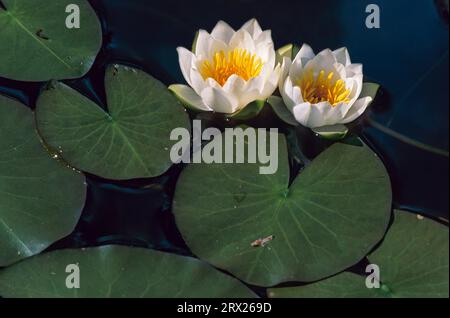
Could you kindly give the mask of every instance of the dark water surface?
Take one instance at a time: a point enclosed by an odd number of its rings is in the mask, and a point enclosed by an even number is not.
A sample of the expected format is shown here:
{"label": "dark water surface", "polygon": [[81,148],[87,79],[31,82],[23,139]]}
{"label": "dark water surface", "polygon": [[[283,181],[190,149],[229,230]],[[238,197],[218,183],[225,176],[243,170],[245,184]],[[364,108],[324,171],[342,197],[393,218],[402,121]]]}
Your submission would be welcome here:
{"label": "dark water surface", "polygon": [[[448,116],[449,111],[448,86],[448,22],[439,12],[433,0],[376,0],[372,1],[340,0],[288,1],[240,0],[155,1],[135,0],[90,0],[103,22],[104,46],[93,68],[85,78],[67,82],[103,105],[104,101],[103,82],[104,68],[108,63],[121,62],[138,66],[167,84],[184,82],[178,64],[176,46],[190,47],[196,30],[200,28],[211,30],[220,18],[237,28],[252,17],[257,17],[264,29],[272,29],[276,47],[292,42],[308,43],[317,51],[326,48],[348,47],[353,61],[363,63],[367,79],[380,83],[383,87],[382,93],[369,113],[363,136],[384,160],[391,176],[394,188],[394,206],[436,217],[448,218],[449,205],[448,152],[449,145]],[[116,182],[88,176],[89,191],[87,203],[81,220],[74,233],[50,248],[73,247],[111,243],[122,243],[168,250],[183,254],[190,254],[175,226],[171,212],[171,199],[181,166],[175,166],[163,176],[151,179]],[[0,92],[14,96],[32,108],[44,83],[21,83],[0,78]],[[365,28],[365,8],[368,3],[377,3],[381,9],[381,29],[370,29]]]}

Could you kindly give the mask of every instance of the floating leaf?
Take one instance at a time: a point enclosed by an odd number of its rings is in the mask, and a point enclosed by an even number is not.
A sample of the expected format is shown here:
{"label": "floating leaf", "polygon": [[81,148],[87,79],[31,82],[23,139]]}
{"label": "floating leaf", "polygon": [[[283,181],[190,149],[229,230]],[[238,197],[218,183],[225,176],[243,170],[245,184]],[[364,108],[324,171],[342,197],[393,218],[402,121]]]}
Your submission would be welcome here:
{"label": "floating leaf", "polygon": [[406,212],[396,211],[394,223],[389,230],[383,243],[378,249],[369,256],[370,262],[379,266],[380,270],[381,281],[390,292],[393,297],[449,297],[449,236],[448,227],[429,219]]}
{"label": "floating leaf", "polygon": [[[6,10],[0,8],[0,31],[0,76],[15,80],[28,81],[46,81],[52,79],[68,79],[81,77],[90,69],[101,46],[102,40],[102,34],[100,22],[88,1],[84,0],[61,0],[55,1],[33,0],[1,0]],[[80,28],[67,28],[66,21],[70,14],[66,12],[66,7],[71,4],[79,6]]]}
{"label": "floating leaf", "polygon": [[0,266],[6,266],[25,258],[41,252],[54,242],[69,234],[75,226],[80,216],[85,200],[86,187],[83,175],[68,168],[62,163],[52,158],[43,146],[35,128],[32,112],[23,105],[11,99],[0,95]]}
{"label": "floating leaf", "polygon": [[298,126],[299,124],[292,113],[291,113],[285,105],[282,98],[277,96],[272,96],[268,99],[268,103],[272,106],[272,108],[277,116],[286,123],[293,126]]}
{"label": "floating leaf", "polygon": [[62,151],[63,158],[75,168],[109,179],[128,179],[159,176],[172,165],[170,158],[170,150],[175,141],[169,140],[172,130],[179,127],[189,129],[190,125],[188,116],[179,102],[162,83],[141,71],[123,66],[116,65],[108,67],[105,81],[108,106],[108,112],[63,83],[55,83],[38,98],[36,113],[39,131],[46,142],[53,148]]}
{"label": "floating leaf", "polygon": [[448,298],[449,284],[449,272],[448,268],[449,252],[449,244],[448,227],[431,220],[406,212],[396,211],[394,222],[381,246],[369,256],[370,263],[378,265],[380,270],[380,288],[367,288],[365,283],[366,277],[350,273],[343,273],[322,281],[300,287],[282,288],[275,288],[268,291],[269,297],[290,298],[305,298],[316,297],[323,298],[350,297],[357,298],[380,297],[409,298],[418,297],[422,298],[431,297],[439,297]]}
{"label": "floating leaf", "polygon": [[[120,246],[104,246],[103,247],[75,250],[60,250],[40,255],[0,271],[0,295],[9,298],[39,297],[44,298],[69,298],[73,297],[88,298],[168,298],[175,297],[184,298],[188,297],[195,298],[253,298],[257,296],[244,285],[237,280],[216,270],[205,263],[193,258],[187,257],[145,249]],[[77,264],[79,271],[79,289],[69,289],[66,285],[66,280],[70,273],[66,273],[66,267],[71,264]],[[24,273],[33,273],[33,275],[24,275]]]}
{"label": "floating leaf", "polygon": [[[388,175],[382,163],[368,147],[336,143],[321,154],[289,185],[289,169],[285,139],[279,134],[278,171],[271,175],[259,175],[260,164],[191,164],[183,171],[177,184],[173,207],[178,226],[187,244],[198,257],[230,272],[248,283],[264,286],[269,286],[288,281],[314,281],[341,271],[362,259],[384,235],[391,213],[391,189]],[[255,244],[265,239],[265,244]],[[213,143],[221,141],[216,138]]]}

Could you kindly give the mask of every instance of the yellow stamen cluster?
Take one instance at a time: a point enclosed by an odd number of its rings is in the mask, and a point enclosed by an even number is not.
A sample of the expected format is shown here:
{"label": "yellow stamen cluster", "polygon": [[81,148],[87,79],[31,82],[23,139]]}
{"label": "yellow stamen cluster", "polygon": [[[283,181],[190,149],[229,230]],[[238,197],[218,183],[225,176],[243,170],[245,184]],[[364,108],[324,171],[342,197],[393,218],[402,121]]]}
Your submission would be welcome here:
{"label": "yellow stamen cluster", "polygon": [[311,70],[306,72],[298,82],[298,86],[300,87],[302,94],[304,100],[313,104],[328,101],[333,107],[343,102],[346,103],[350,102],[349,96],[350,94],[350,90],[346,88],[345,81],[341,79],[335,80],[334,77],[334,72],[329,72],[328,74],[322,69],[315,78],[313,70]]}
{"label": "yellow stamen cluster", "polygon": [[216,52],[213,57],[212,61],[204,60],[201,65],[200,72],[205,81],[208,78],[212,78],[218,82],[222,87],[231,75],[236,75],[247,81],[252,78],[257,77],[260,73],[264,64],[260,58],[256,54],[252,54],[244,49],[237,48],[227,53],[223,51]]}

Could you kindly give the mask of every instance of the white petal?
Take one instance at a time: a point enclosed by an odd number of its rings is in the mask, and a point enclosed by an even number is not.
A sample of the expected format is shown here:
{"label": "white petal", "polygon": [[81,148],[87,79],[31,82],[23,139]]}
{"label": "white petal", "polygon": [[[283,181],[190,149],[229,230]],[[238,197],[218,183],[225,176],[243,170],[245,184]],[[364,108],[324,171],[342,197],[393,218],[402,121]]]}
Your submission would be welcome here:
{"label": "white petal", "polygon": [[363,71],[363,67],[362,64],[351,64],[347,66],[346,67],[346,76],[348,77],[352,77],[356,75],[362,75]]}
{"label": "white petal", "polygon": [[223,41],[216,39],[211,35],[207,32],[203,30],[200,30],[197,38],[196,47],[195,51],[197,58],[211,60],[214,54],[220,51],[227,51],[227,45]]}
{"label": "white petal", "polygon": [[280,76],[281,74],[281,67],[282,66],[278,65],[277,66],[274,70],[265,81],[264,86],[261,91],[261,95],[259,99],[265,100],[266,99],[272,95],[276,89],[278,85]]}
{"label": "white petal", "polygon": [[331,50],[327,49],[325,49],[318,54],[312,59],[308,61],[304,67],[304,68],[308,69],[312,69],[311,68],[317,72],[321,70],[323,70],[328,73],[334,71],[332,72],[336,71],[335,65],[336,63],[336,59],[333,54]]}
{"label": "white petal", "polygon": [[279,83],[279,88],[280,92],[281,92],[285,82],[290,70],[291,66],[292,63],[290,58],[284,56],[281,67],[281,71]]}
{"label": "white petal", "polygon": [[320,103],[311,105],[310,103],[302,103],[294,106],[292,111],[297,120],[304,126],[311,128],[324,127],[322,126],[333,125],[340,122],[343,118],[342,109],[340,109],[340,105],[333,107],[327,102],[322,102]]}
{"label": "white petal", "polygon": [[322,112],[323,120],[326,126],[327,125],[334,125],[341,122],[343,119],[348,110],[345,106],[348,104],[341,102],[343,103],[337,104],[339,105],[332,106],[328,103],[325,103],[327,104],[322,107],[324,107]]}
{"label": "white petal", "polygon": [[191,82],[191,86],[197,94],[200,94],[202,90],[206,87],[206,83],[202,75],[201,75],[196,67],[194,67],[191,71],[190,76]]}
{"label": "white petal", "polygon": [[236,48],[240,48],[248,50],[250,53],[255,54],[256,52],[256,47],[254,39],[252,37],[248,31],[241,29],[235,33],[230,41],[230,49]]}
{"label": "white petal", "polygon": [[206,111],[210,111],[211,109],[203,103],[203,102],[200,96],[194,92],[194,90],[188,86],[184,85],[182,85],[176,84],[178,85],[173,85],[169,86],[169,90],[170,90],[175,93],[176,96],[180,99],[182,103],[188,107],[200,110]]}
{"label": "white petal", "polygon": [[293,92],[292,97],[296,104],[299,104],[305,102],[302,95],[302,92],[299,86],[294,86],[293,88]]}
{"label": "white petal", "polygon": [[311,111],[308,123],[308,127],[312,128],[319,127],[332,124],[332,119],[337,115],[329,113],[333,111],[333,109],[329,102],[320,102],[322,103],[313,104],[311,107]]}
{"label": "white petal", "polygon": [[306,63],[308,61],[314,58],[316,56],[315,55],[312,49],[309,45],[305,44],[303,44],[299,51],[294,59],[294,62],[300,62],[303,67]]}
{"label": "white petal", "polygon": [[[264,84],[274,71],[274,65],[272,65],[268,63],[264,64],[260,73],[257,77],[254,78],[260,83],[259,87],[261,91],[262,89]],[[279,65],[276,66],[279,67]]]}
{"label": "white petal", "polygon": [[289,75],[294,81],[300,78],[307,63],[313,59],[314,59],[315,55],[312,49],[309,45],[305,44],[303,44],[301,48],[295,57],[292,63],[291,67],[289,71]]}
{"label": "white petal", "polygon": [[276,59],[276,52],[274,48],[273,43],[258,43],[260,44],[256,44],[254,53],[267,65],[273,69],[275,65]]}
{"label": "white petal", "polygon": [[343,117],[345,117],[353,105],[360,96],[362,90],[363,84],[363,76],[361,73],[360,75],[353,76],[355,77],[345,79],[347,89],[350,89],[350,93],[348,97],[351,100],[347,103],[342,105],[343,110]]}
{"label": "white petal", "polygon": [[198,33],[197,37],[195,50],[195,54],[204,58],[209,58],[209,57],[210,51],[209,53],[210,43],[212,38],[210,34],[207,31],[203,30],[199,30]]}
{"label": "white petal", "polygon": [[343,47],[333,51],[333,53],[338,63],[342,64],[345,66],[347,66],[351,64],[351,61],[349,53],[346,47]]}
{"label": "white petal", "polygon": [[311,60],[307,62],[303,69],[295,69],[295,64],[291,69],[290,77],[300,78],[298,76],[302,76],[303,72],[311,70],[314,72],[314,76],[317,77],[319,72],[323,71],[327,74],[334,73],[334,79],[346,79],[346,72],[345,67],[341,64],[336,62],[334,56],[331,51],[327,49],[323,51],[317,55]]}
{"label": "white petal", "polygon": [[304,103],[296,105],[292,108],[292,112],[296,120],[302,125],[306,127],[310,127],[311,128],[309,120],[311,113],[312,109],[312,105],[309,103]]}
{"label": "white petal", "polygon": [[227,81],[223,88],[224,91],[231,96],[233,96],[238,102],[238,110],[242,108],[255,100],[259,99],[260,95],[259,91],[254,85],[254,81],[250,80],[248,83],[237,75],[232,75]]}
{"label": "white petal", "polygon": [[238,97],[242,94],[247,90],[247,82],[236,74],[232,74],[227,80],[223,87],[224,92],[233,96]]}
{"label": "white petal", "polygon": [[194,63],[195,59],[196,59],[194,54],[188,50],[182,47],[177,48],[179,59],[180,68],[185,79],[188,84],[192,86],[191,79],[191,73]]}
{"label": "white petal", "polygon": [[242,26],[241,29],[246,30],[255,40],[262,32],[262,30],[257,20],[255,19],[251,19]]}
{"label": "white petal", "polygon": [[218,40],[219,40],[227,44],[229,43],[232,37],[235,32],[235,30],[229,26],[226,22],[223,21],[219,21],[211,33],[211,36]]}
{"label": "white petal", "polygon": [[264,100],[271,96],[276,89],[277,88],[281,71],[281,67],[279,65],[274,69],[270,70],[263,74],[263,73],[256,77],[246,81],[233,74],[227,81],[223,88],[227,92],[234,96],[239,102],[239,108],[240,108],[256,100]]}
{"label": "white petal", "polygon": [[232,96],[223,90],[219,88],[213,87],[207,87],[202,91],[201,96],[205,104],[210,108],[216,112],[229,114],[235,112],[238,108],[239,105],[237,100]]}
{"label": "white petal", "polygon": [[373,99],[370,97],[364,97],[359,99],[353,104],[351,108],[348,112],[345,117],[340,123],[344,124],[349,123],[355,120],[362,115]]}
{"label": "white petal", "polygon": [[281,94],[284,102],[289,109],[291,109],[296,105],[300,103],[296,101],[294,99],[294,87],[292,81],[290,77],[287,77],[280,91]]}
{"label": "white petal", "polygon": [[215,79],[211,78],[207,78],[205,81],[206,88],[207,87],[213,87],[218,89],[222,89],[222,87]]}
{"label": "white petal", "polygon": [[228,93],[232,93],[237,90],[239,91],[243,91],[241,90],[245,89],[246,83],[246,81],[237,75],[236,74],[232,74],[227,80],[223,86],[223,90]]}
{"label": "white petal", "polygon": [[255,42],[258,44],[272,44],[273,46],[273,41],[272,37],[271,30],[265,30],[267,31],[263,31],[256,39],[255,37]]}

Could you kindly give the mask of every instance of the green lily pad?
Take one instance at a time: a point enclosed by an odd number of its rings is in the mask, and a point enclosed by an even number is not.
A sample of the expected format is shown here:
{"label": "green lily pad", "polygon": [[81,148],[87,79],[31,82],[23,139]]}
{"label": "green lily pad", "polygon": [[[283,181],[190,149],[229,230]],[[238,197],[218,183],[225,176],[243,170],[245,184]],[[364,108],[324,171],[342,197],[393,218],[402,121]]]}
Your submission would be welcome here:
{"label": "green lily pad", "polygon": [[80,216],[85,200],[86,188],[84,176],[51,157],[42,144],[35,127],[33,115],[31,111],[23,105],[9,98],[0,95],[0,266],[6,266],[25,258],[39,253],[56,241],[71,233]]}
{"label": "green lily pad", "polygon": [[322,138],[335,141],[344,139],[347,135],[349,130],[345,125],[340,124],[336,124],[336,125],[325,126],[321,127],[313,128],[311,130]]}
{"label": "green lily pad", "polygon": [[266,102],[265,100],[257,100],[253,102],[246,106],[242,109],[234,113],[227,116],[228,117],[238,120],[248,120],[253,118],[259,115],[259,114],[265,106]]}
{"label": "green lily pad", "polygon": [[392,298],[435,298],[439,297],[448,298],[449,294],[449,272],[448,268],[449,256],[449,240],[448,227],[431,220],[403,211],[395,211],[395,217],[394,222],[387,234],[385,239],[379,248],[369,256],[370,263],[378,265],[380,270],[380,288],[367,288],[365,283],[366,277],[350,273],[342,273],[328,279],[315,283],[299,287],[281,288],[275,288],[268,291],[269,297],[284,298],[309,298],[313,297],[324,298],[349,297],[358,298],[380,297]]}
{"label": "green lily pad", "polygon": [[[256,298],[255,294],[244,285],[234,278],[220,272],[197,259],[145,249],[120,246],[102,246],[104,247],[74,250],[60,250],[40,255],[0,271],[0,295],[9,298],[39,297],[44,298],[171,298]],[[79,288],[70,289],[66,287],[66,280],[70,273],[66,273],[66,267],[71,264],[77,265],[79,270]],[[24,273],[34,273],[31,275],[24,275]]]}
{"label": "green lily pad", "polygon": [[108,108],[107,112],[87,98],[63,83],[54,83],[38,98],[36,113],[39,131],[44,140],[54,149],[61,151],[61,156],[72,166],[84,171],[109,179],[128,179],[160,176],[171,166],[170,151],[175,141],[169,140],[172,130],[179,127],[189,129],[190,125],[188,116],[180,103],[163,84],[144,72],[124,66],[115,65],[107,68],[105,81]]}
{"label": "green lily pad", "polygon": [[[0,31],[0,76],[15,80],[28,81],[46,81],[52,79],[69,79],[81,77],[88,72],[94,62],[95,58],[101,47],[102,39],[101,26],[95,12],[87,0],[60,0],[56,1],[34,0],[1,0],[6,10],[0,8]],[[66,19],[70,16],[70,12],[66,14],[66,9],[69,4],[78,5],[80,12],[80,28],[66,28]]]}
{"label": "green lily pad", "polygon": [[[181,173],[176,189],[173,206],[177,224],[187,244],[197,256],[249,283],[261,286],[270,286],[289,281],[314,281],[337,273],[360,261],[383,237],[391,215],[391,189],[388,175],[382,163],[368,147],[336,143],[321,154],[289,185],[289,170],[285,137],[279,134],[278,171],[271,175],[259,175],[260,164],[191,164]],[[216,139],[211,142],[221,141]]]}

